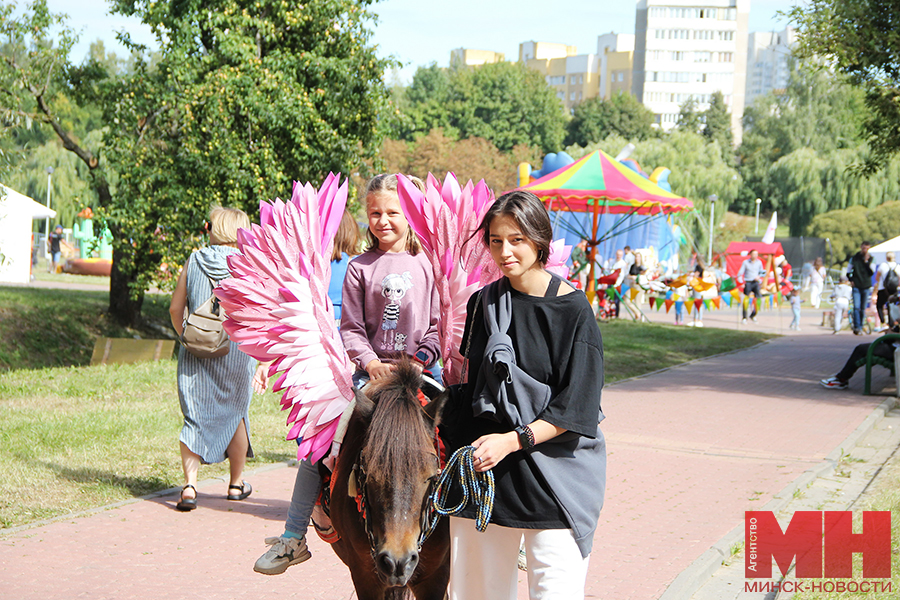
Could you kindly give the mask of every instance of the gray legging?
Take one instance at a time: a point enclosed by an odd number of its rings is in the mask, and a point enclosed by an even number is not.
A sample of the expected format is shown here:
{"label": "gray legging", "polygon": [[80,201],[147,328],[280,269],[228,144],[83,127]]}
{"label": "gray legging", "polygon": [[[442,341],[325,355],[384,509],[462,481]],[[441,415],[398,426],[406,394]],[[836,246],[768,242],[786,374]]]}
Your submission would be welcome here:
{"label": "gray legging", "polygon": [[299,462],[291,500],[285,525],[285,530],[300,536],[305,536],[321,485],[321,479],[318,468],[318,463],[313,463],[309,460],[304,460]]}

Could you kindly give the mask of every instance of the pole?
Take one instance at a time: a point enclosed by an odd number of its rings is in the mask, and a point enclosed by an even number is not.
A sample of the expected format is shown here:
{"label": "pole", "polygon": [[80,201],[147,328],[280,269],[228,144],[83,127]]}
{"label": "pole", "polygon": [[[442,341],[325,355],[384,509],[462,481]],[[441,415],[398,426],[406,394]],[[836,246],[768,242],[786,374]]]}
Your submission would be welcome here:
{"label": "pole", "polygon": [[[45,258],[50,259],[49,244],[49,231],[50,217],[48,216],[45,221],[45,242],[44,246],[45,252]],[[47,167],[46,171],[48,175],[47,202],[48,211],[51,205],[51,179],[53,171],[53,167]]]}
{"label": "pole", "polygon": [[709,244],[707,265],[712,265],[712,254],[714,231],[714,211],[715,203],[717,199],[717,195],[713,194],[707,198],[710,202],[710,210],[709,233]]}
{"label": "pole", "polygon": [[756,200],[756,212],[755,231],[755,235],[758,235],[759,223],[759,215],[761,200],[762,199],[758,198]]}

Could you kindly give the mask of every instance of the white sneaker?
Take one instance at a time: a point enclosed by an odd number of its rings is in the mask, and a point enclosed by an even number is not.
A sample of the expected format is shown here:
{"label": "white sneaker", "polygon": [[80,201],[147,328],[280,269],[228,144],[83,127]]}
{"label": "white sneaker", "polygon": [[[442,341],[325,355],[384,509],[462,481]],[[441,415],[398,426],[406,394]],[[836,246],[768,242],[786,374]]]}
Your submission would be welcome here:
{"label": "white sneaker", "polygon": [[741,323],[743,325],[747,324],[747,320],[746,318],[742,318]]}
{"label": "white sneaker", "polygon": [[254,571],[264,574],[273,575],[284,573],[288,567],[308,560],[311,556],[304,538],[282,537],[271,537],[265,539],[265,543],[272,547],[257,560],[254,566]]}
{"label": "white sneaker", "polygon": [[826,379],[820,380],[820,384],[824,387],[830,389],[847,389],[849,383],[842,381],[835,376],[831,377]]}

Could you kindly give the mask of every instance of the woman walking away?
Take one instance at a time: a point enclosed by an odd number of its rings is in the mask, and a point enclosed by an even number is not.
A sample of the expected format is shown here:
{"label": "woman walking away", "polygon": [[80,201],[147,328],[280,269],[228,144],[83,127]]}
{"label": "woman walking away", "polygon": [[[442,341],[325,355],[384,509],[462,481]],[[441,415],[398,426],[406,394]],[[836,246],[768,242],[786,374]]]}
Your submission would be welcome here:
{"label": "woman walking away", "polygon": [[[458,517],[450,517],[451,549],[451,600],[514,600],[517,595],[517,562],[521,542],[526,554],[530,599],[583,599],[588,560],[605,490],[606,451],[599,421],[604,418],[600,406],[603,377],[603,352],[600,332],[585,295],[545,269],[552,234],[549,216],[537,196],[516,190],[499,198],[488,210],[478,231],[504,276],[474,295],[468,303],[468,320],[462,343],[468,358],[468,384],[453,405],[446,410],[441,432],[450,450],[473,445],[472,460],[476,473],[493,472],[496,486],[491,517],[483,534],[475,529],[476,506],[467,506]],[[451,488],[448,507],[459,501],[458,489]]]}
{"label": "woman walking away", "polygon": [[[255,361],[241,351],[235,342],[231,342],[227,355],[213,358],[198,358],[182,346],[178,355],[177,383],[184,424],[179,438],[184,476],[184,485],[177,508],[183,511],[193,510],[197,505],[196,481],[200,464],[218,463],[228,458],[230,466],[230,479],[227,500],[242,500],[251,494],[252,488],[242,477],[246,459],[253,456],[249,435],[249,407],[252,394],[251,383],[260,391],[265,389],[267,378],[265,367],[260,366],[254,375]],[[244,212],[233,208],[214,207],[210,214],[210,246],[194,252],[181,272],[169,307],[172,324],[179,336],[183,334],[185,316],[207,301],[212,296],[214,284],[230,276],[227,263],[227,256],[236,252],[237,229],[250,227],[249,219]]]}

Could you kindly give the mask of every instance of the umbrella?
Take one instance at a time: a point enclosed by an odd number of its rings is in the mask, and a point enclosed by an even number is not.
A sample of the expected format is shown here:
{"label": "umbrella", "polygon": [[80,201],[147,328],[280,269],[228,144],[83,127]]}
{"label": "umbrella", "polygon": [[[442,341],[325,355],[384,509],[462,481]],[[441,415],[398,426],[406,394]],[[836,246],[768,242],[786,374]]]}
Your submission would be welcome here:
{"label": "umbrella", "polygon": [[[597,246],[612,234],[631,215],[645,215],[649,217],[687,211],[693,209],[692,201],[664,190],[648,179],[612,158],[601,150],[597,150],[566,166],[550,173],[518,189],[532,192],[543,200],[548,210],[588,213],[593,215],[591,232],[576,232],[588,241],[591,288],[595,285],[594,264]],[[622,215],[618,222],[601,235],[598,230],[599,217],[604,214]]]}

